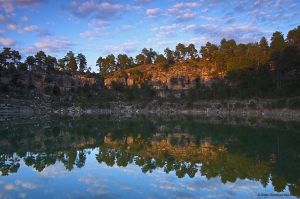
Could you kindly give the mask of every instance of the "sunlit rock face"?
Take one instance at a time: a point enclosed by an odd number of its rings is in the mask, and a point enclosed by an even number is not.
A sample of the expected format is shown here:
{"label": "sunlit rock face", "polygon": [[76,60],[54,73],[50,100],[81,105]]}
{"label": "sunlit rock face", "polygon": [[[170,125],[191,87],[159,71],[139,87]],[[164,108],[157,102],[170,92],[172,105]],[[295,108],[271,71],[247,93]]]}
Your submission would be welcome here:
{"label": "sunlit rock face", "polygon": [[152,86],[154,89],[159,90],[167,88],[176,90],[179,89],[185,89],[194,88],[198,82],[209,85],[215,80],[216,74],[220,77],[222,77],[222,74],[213,73],[216,71],[213,67],[202,67],[180,66],[174,66],[170,67],[167,71],[157,66],[146,65],[138,67],[140,73],[138,76],[128,68],[127,72],[127,76],[128,77],[124,78],[121,72],[116,72],[112,74],[105,77],[104,84],[108,89],[112,89],[112,82],[116,82],[123,85],[132,86],[133,84],[146,83]]}

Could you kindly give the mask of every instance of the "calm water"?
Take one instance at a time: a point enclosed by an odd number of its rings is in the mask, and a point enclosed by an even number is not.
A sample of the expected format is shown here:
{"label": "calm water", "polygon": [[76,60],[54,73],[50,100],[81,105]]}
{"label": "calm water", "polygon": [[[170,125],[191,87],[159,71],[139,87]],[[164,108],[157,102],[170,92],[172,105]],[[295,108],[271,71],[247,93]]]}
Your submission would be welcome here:
{"label": "calm water", "polygon": [[[266,120],[230,118],[168,117],[141,116],[123,117],[118,116],[76,117],[60,117],[56,116],[39,118],[13,117],[6,117],[2,116],[0,124],[0,198],[285,198],[293,198],[300,197],[300,124],[293,122],[285,122]],[[264,193],[264,197],[258,195]]]}

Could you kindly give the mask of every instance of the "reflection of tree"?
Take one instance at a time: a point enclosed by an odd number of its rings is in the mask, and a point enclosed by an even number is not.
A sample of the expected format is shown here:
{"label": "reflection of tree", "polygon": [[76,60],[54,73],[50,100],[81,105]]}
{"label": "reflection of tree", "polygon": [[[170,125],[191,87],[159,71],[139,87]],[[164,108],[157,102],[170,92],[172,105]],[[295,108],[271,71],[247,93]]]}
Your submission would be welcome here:
{"label": "reflection of tree", "polygon": [[188,174],[190,178],[194,178],[197,171],[198,171],[198,167],[195,163],[191,163],[189,164],[188,165],[187,170],[187,174]]}
{"label": "reflection of tree", "polygon": [[0,154],[0,167],[1,175],[4,176],[8,176],[10,172],[11,173],[17,173],[18,170],[20,166],[19,161],[20,161],[19,157],[14,155],[15,154]]}
{"label": "reflection of tree", "polygon": [[80,150],[78,154],[78,158],[77,158],[75,163],[77,167],[78,168],[82,168],[85,164],[86,158],[86,154],[84,150]]}
{"label": "reflection of tree", "polygon": [[280,192],[284,190],[286,186],[287,183],[285,177],[282,175],[278,176],[274,175],[273,174],[271,179],[272,183],[273,187],[274,185],[274,189],[276,192]]}
{"label": "reflection of tree", "polygon": [[25,165],[30,166],[32,166],[33,165],[35,161],[35,157],[30,153],[27,153],[27,155],[24,159]]}
{"label": "reflection of tree", "polygon": [[142,167],[142,172],[144,173],[148,173],[146,172],[152,173],[154,169],[155,171],[156,167],[154,160],[151,158],[147,158],[144,165]]}
{"label": "reflection of tree", "polygon": [[187,168],[184,162],[179,162],[175,164],[176,176],[179,178],[183,178],[187,172]]}
{"label": "reflection of tree", "polygon": [[298,198],[300,198],[300,182],[299,182],[296,184],[289,185],[289,189],[290,193]]}
{"label": "reflection of tree", "polygon": [[116,159],[116,161],[118,166],[122,166],[125,167],[129,164],[127,163],[132,163],[133,159],[133,155],[129,153],[123,152],[118,151],[116,154],[117,161]]}
{"label": "reflection of tree", "polygon": [[115,159],[116,153],[115,155],[115,150],[113,149],[108,148],[102,145],[102,146],[99,147],[99,152],[96,156],[97,161],[100,163],[105,162],[107,165],[108,166],[112,167],[115,163]]}

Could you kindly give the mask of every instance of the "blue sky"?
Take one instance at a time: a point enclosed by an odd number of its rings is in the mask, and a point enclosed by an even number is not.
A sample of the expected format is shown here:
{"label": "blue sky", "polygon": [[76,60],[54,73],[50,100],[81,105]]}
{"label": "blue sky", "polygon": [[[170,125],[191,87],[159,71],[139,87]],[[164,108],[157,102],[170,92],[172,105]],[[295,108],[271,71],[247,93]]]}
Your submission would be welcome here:
{"label": "blue sky", "polygon": [[188,44],[194,43],[197,49],[209,42],[219,44],[222,38],[235,39],[237,43],[258,42],[263,35],[269,40],[273,32],[280,31],[286,36],[289,30],[296,28],[300,23],[300,5],[298,0],[202,0],[193,1],[161,0],[125,0],[121,1],[113,0],[63,0],[0,0],[0,47],[10,47],[15,50],[19,50],[24,60],[29,55],[34,55],[37,51],[42,50],[47,54],[59,58],[64,57],[68,51],[72,51],[76,54],[81,53],[86,56],[89,67],[96,71],[95,62],[99,56],[105,57],[109,54],[119,55],[124,53],[134,57],[141,52],[144,47],[151,48],[162,54],[164,49],[168,47],[173,50],[178,43]]}

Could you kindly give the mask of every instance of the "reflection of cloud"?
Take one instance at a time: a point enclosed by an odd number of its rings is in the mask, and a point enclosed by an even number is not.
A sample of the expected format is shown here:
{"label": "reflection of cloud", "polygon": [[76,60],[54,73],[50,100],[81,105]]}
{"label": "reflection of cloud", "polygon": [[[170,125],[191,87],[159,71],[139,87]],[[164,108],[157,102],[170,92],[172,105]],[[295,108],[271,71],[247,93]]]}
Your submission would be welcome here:
{"label": "reflection of cloud", "polygon": [[11,191],[16,190],[18,190],[18,187],[12,184],[8,184],[4,186],[5,190]]}
{"label": "reflection of cloud", "polygon": [[45,193],[50,193],[54,192],[54,189],[49,189],[51,190],[44,190]]}
{"label": "reflection of cloud", "polygon": [[129,190],[133,188],[134,187],[129,186],[129,185],[117,183],[117,185],[116,185],[119,189],[124,190]]}
{"label": "reflection of cloud", "polygon": [[17,195],[19,196],[17,197],[21,198],[25,198],[26,197],[26,193],[21,193]]}
{"label": "reflection of cloud", "polygon": [[39,185],[28,182],[25,182],[20,180],[16,180],[15,184],[17,185],[21,185],[23,188],[30,189],[36,189],[38,186]]}

